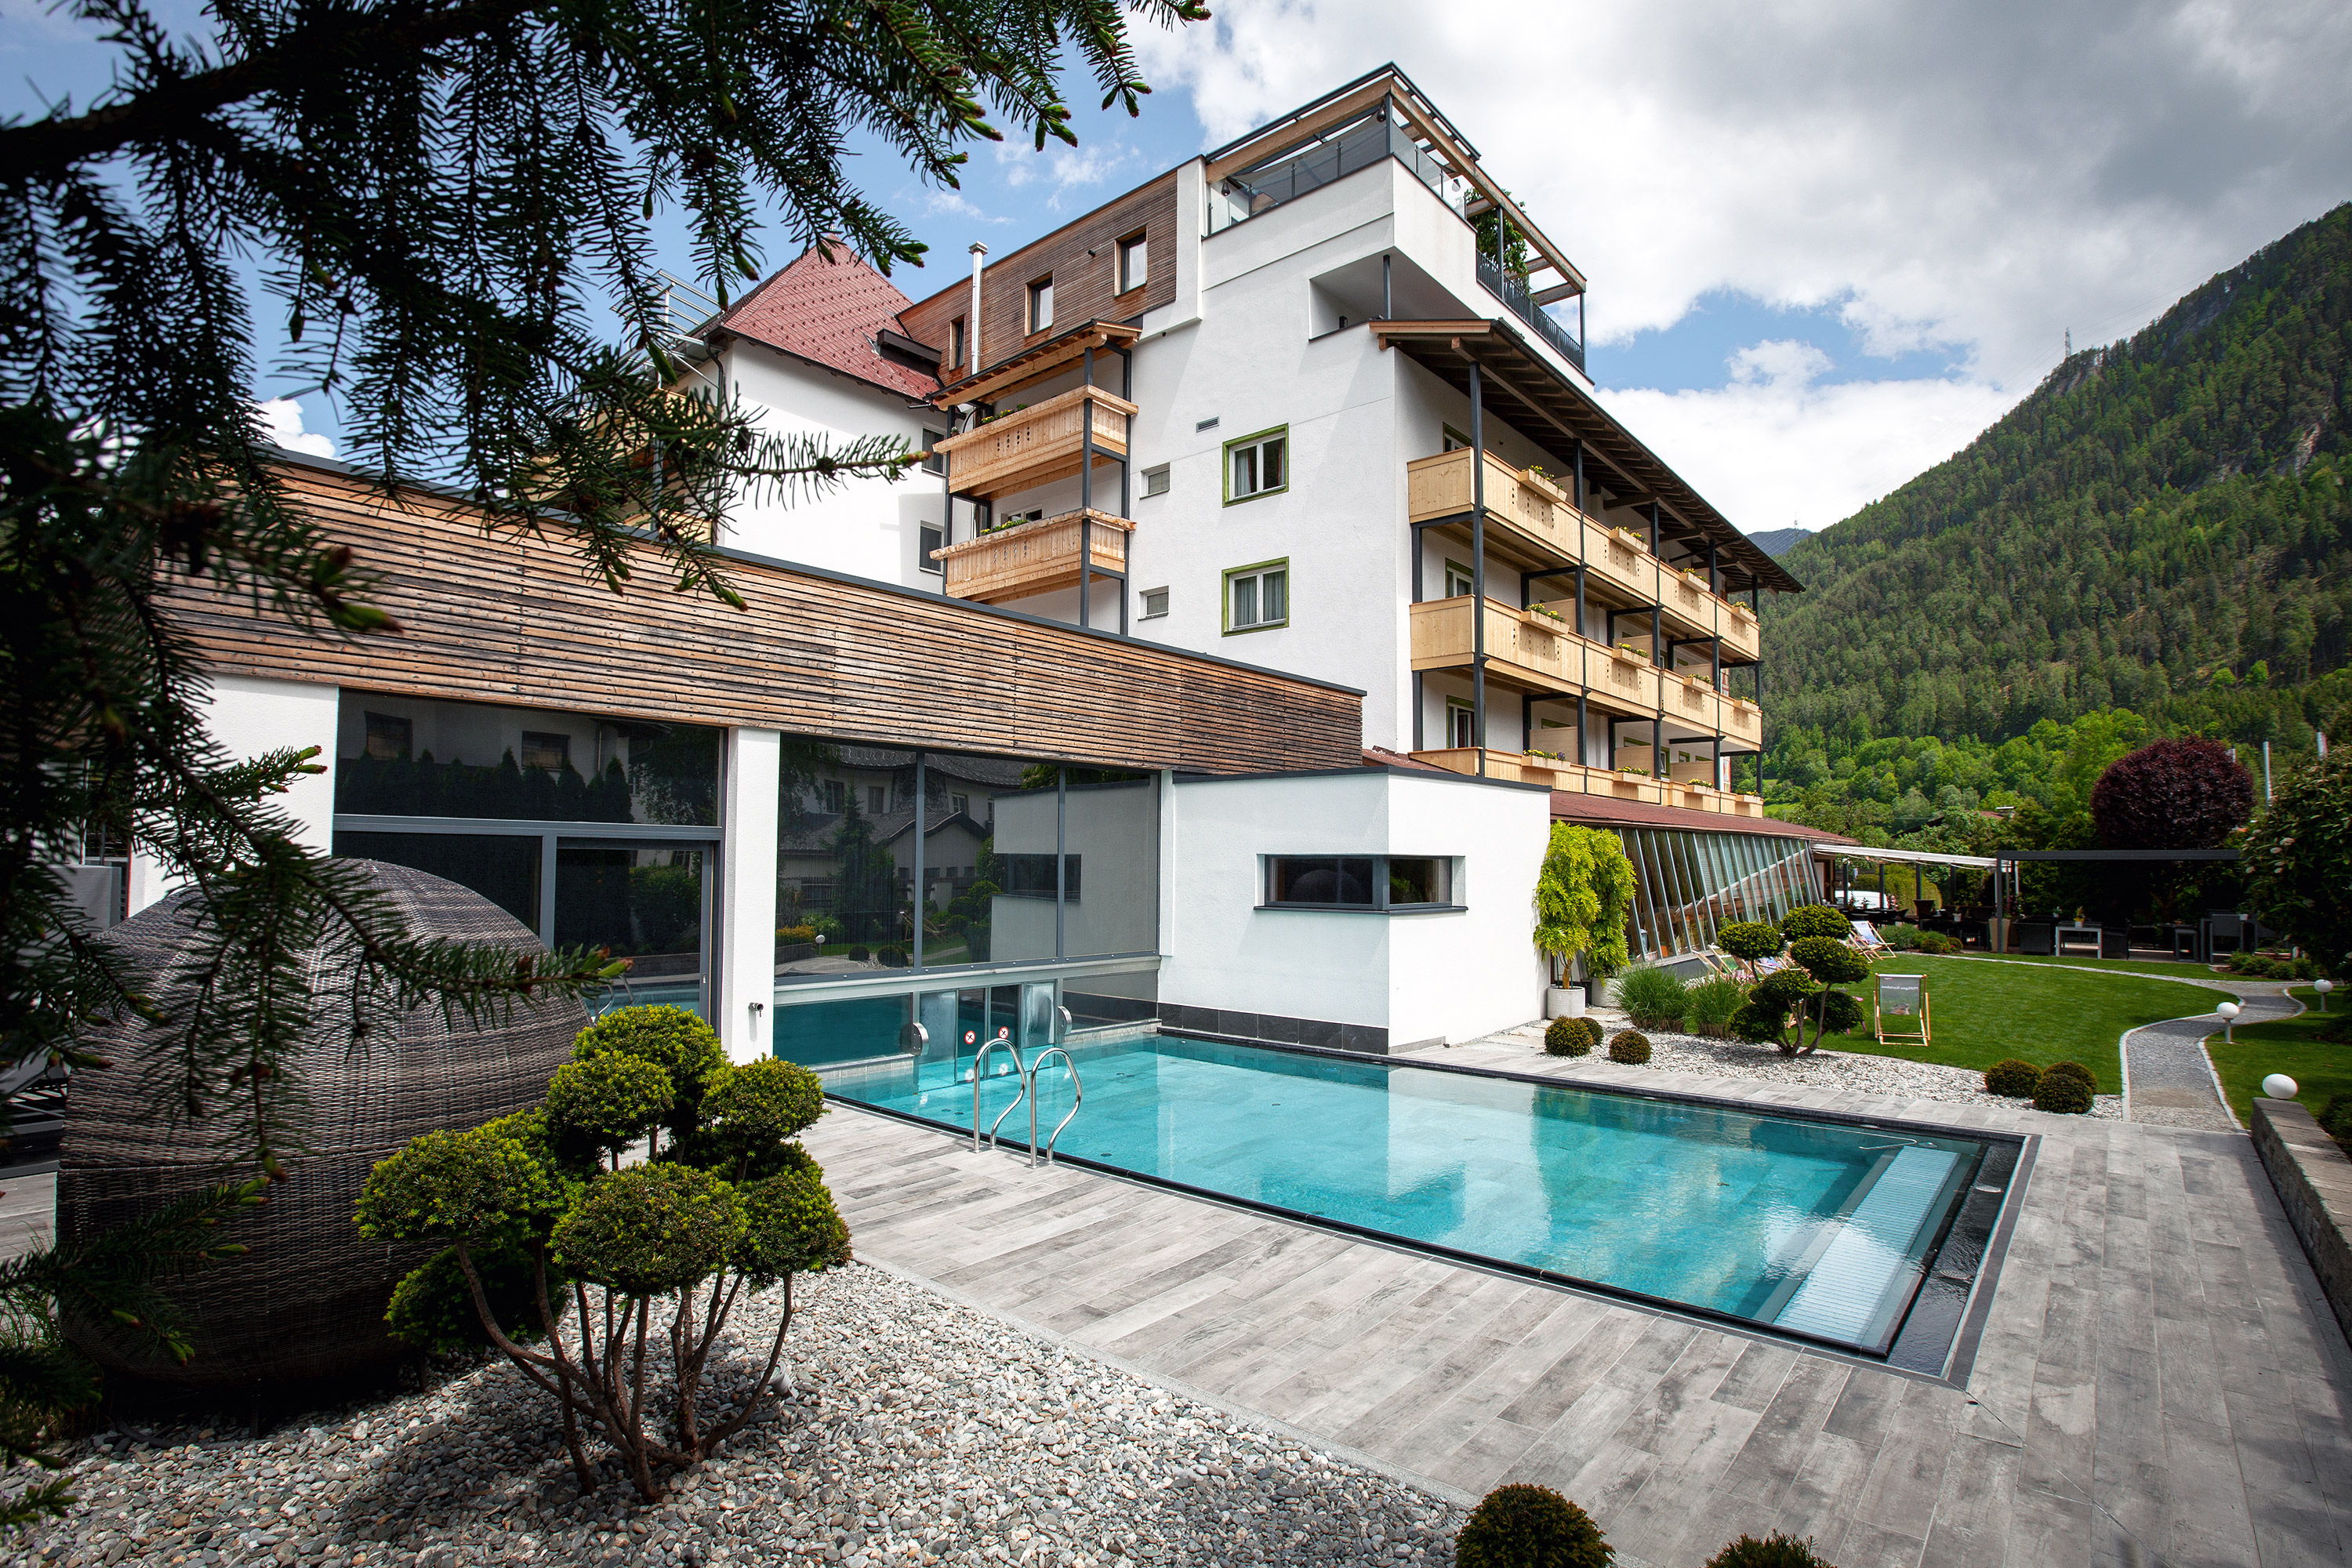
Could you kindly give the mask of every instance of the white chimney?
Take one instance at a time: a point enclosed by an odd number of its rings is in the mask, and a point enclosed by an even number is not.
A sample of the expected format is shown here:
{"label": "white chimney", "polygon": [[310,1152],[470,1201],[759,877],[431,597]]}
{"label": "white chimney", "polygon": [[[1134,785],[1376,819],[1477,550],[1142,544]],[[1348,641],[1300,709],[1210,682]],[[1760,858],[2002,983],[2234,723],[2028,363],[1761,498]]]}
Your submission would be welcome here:
{"label": "white chimney", "polygon": [[968,317],[967,343],[970,355],[969,374],[977,376],[982,364],[980,331],[982,272],[987,248],[984,243],[975,241],[969,247],[972,260],[970,303]]}

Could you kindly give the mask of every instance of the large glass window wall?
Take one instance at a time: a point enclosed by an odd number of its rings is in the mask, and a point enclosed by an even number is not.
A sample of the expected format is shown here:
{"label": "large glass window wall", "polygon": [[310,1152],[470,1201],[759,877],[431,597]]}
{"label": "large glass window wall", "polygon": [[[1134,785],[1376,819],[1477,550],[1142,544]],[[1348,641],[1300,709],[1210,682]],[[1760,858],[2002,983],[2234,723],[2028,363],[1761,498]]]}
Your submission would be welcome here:
{"label": "large glass window wall", "polygon": [[978,755],[788,742],[780,783],[775,1005],[771,1036],[775,1053],[816,1068],[910,1051],[908,1024],[921,1023],[933,1066],[964,1060],[1002,1028],[1025,1057],[1065,1029],[1099,1028],[1152,1018],[1156,1001],[1160,776]]}
{"label": "large glass window wall", "polygon": [[1660,960],[1712,947],[1721,925],[1743,920],[1776,920],[1799,905],[1815,900],[1808,842],[1777,836],[1621,827],[1619,833],[1634,871],[1634,891],[1628,915],[1628,945],[1634,957]]}
{"label": "large glass window wall", "polygon": [[335,779],[334,853],[421,868],[479,892],[552,946],[601,946],[632,961],[629,975],[594,1005],[661,1003],[708,1012],[722,734],[711,727],[640,721],[535,709],[344,691],[340,705]]}

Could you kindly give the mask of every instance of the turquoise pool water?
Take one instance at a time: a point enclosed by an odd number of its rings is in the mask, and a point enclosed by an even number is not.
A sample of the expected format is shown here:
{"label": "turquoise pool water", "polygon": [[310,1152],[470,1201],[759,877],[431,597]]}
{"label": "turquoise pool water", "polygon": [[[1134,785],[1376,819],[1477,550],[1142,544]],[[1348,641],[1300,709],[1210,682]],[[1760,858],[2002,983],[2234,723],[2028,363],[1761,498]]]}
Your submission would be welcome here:
{"label": "turquoise pool water", "polygon": [[[1681,1304],[1881,1354],[1891,1345],[1946,1224],[1968,1191],[1985,1148],[1973,1141],[1751,1114],[1736,1110],[1411,1067],[1152,1037],[1072,1047],[1085,1098],[1055,1150],[1118,1169],[1483,1258]],[[821,1068],[829,1092],[903,1114],[969,1129],[973,1112],[968,1049]],[[1055,1060],[1038,1075],[1038,1136],[1042,1142],[1072,1107],[1068,1077]],[[1019,1078],[1000,1048],[979,1094],[982,1129],[1019,1099]],[[1003,1136],[1024,1148],[1030,1128],[1025,1106],[1005,1120]]]}

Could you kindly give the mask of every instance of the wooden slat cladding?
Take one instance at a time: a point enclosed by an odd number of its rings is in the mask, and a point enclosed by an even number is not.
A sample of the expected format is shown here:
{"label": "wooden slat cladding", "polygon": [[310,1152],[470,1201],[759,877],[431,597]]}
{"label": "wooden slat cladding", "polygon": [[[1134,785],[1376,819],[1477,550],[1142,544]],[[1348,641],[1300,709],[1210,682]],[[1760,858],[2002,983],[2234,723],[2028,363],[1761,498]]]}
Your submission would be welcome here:
{"label": "wooden slat cladding", "polygon": [[[982,276],[981,353],[984,368],[1087,320],[1128,321],[1174,300],[1176,176],[1172,171],[985,267]],[[901,313],[910,336],[947,349],[950,321],[966,314],[971,301],[969,276]],[[1118,292],[1118,242],[1140,231],[1147,237],[1149,267],[1145,286],[1123,295]],[[1044,332],[1026,332],[1027,289],[1030,283],[1050,274],[1055,283],[1055,325]],[[969,368],[941,365],[942,379],[955,381]]]}
{"label": "wooden slat cladding", "polygon": [[1360,697],[1281,674],[1233,667],[1171,648],[1020,620],[956,601],[753,562],[737,562],[731,575],[748,607],[737,612],[704,595],[676,594],[650,547],[626,594],[615,597],[589,577],[563,540],[484,533],[478,513],[464,503],[412,490],[391,501],[353,477],[289,467],[288,479],[316,521],[384,580],[374,600],[402,626],[400,636],[352,639],[304,633],[240,597],[180,580],[165,598],[215,672],[333,683],[362,689],[667,721],[763,727],[876,745],[972,751],[1110,765],[1244,773],[1360,764]]}

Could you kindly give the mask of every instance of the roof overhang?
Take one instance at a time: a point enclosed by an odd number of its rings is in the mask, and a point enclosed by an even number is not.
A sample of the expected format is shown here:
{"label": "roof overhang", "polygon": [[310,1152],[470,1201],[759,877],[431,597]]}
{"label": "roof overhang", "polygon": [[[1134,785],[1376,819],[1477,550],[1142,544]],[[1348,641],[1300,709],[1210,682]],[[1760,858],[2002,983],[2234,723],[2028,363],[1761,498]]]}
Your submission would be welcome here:
{"label": "roof overhang", "polygon": [[1389,98],[1412,128],[1450,170],[1469,184],[1476,195],[1470,204],[1470,217],[1498,207],[1511,226],[1563,281],[1544,289],[1537,297],[1541,304],[1585,291],[1587,279],[1555,242],[1534,226],[1502,186],[1483,171],[1476,152],[1400,68],[1391,62],[1205,155],[1205,178],[1209,184],[1280,156],[1322,134],[1346,125]]}
{"label": "roof overhang", "polygon": [[1850,859],[1902,864],[1969,868],[1986,869],[1993,868],[1997,863],[1995,858],[1971,855],[1864,847],[1852,843],[1837,844],[1820,843],[1813,847],[1815,855],[1825,859]]}
{"label": "roof overhang", "polygon": [[943,408],[964,403],[990,403],[1034,382],[1045,378],[1081,360],[1088,350],[1122,349],[1131,346],[1141,334],[1136,326],[1092,319],[1063,333],[1048,339],[988,368],[980,374],[949,384],[933,395],[932,402]]}
{"label": "roof overhang", "polygon": [[1367,326],[1382,346],[1401,351],[1467,395],[1471,365],[1479,367],[1484,399],[1531,437],[1583,441],[1588,456],[1604,466],[1601,485],[1612,493],[1655,498],[1660,507],[1660,536],[1698,552],[1713,543],[1727,589],[1759,587],[1782,593],[1803,592],[1803,584],[1753,542],[1569,377],[1553,367],[1510,322],[1500,320],[1370,321]]}

